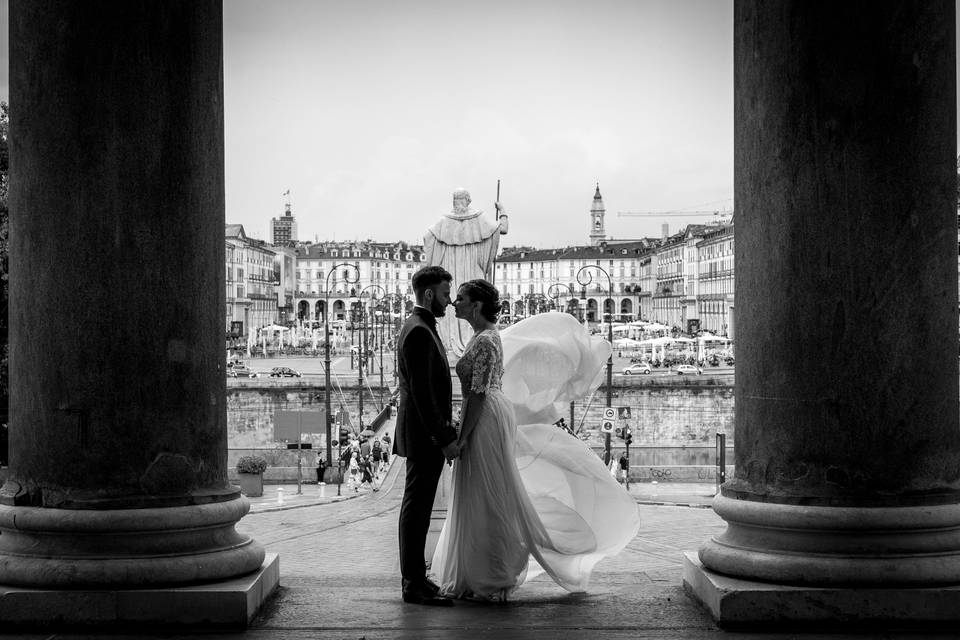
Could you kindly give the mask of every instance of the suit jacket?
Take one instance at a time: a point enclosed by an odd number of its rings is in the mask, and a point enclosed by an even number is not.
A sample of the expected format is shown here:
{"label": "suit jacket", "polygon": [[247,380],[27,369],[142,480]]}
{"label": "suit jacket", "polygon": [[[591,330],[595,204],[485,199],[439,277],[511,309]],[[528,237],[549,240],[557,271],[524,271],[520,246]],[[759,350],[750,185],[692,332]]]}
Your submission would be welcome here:
{"label": "suit jacket", "polygon": [[399,403],[393,450],[395,454],[411,459],[439,456],[439,449],[458,438],[452,423],[452,387],[449,366],[445,349],[436,330],[436,318],[425,309],[415,307],[402,328],[398,340],[397,366],[399,386]]}

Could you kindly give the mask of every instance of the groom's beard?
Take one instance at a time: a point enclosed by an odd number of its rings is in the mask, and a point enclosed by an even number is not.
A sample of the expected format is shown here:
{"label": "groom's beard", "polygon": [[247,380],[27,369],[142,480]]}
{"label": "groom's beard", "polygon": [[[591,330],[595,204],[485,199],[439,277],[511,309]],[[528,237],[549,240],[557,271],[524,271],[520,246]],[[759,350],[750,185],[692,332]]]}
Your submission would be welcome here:
{"label": "groom's beard", "polygon": [[431,311],[436,318],[440,318],[444,316],[446,311],[446,306],[441,304],[435,300],[431,302]]}

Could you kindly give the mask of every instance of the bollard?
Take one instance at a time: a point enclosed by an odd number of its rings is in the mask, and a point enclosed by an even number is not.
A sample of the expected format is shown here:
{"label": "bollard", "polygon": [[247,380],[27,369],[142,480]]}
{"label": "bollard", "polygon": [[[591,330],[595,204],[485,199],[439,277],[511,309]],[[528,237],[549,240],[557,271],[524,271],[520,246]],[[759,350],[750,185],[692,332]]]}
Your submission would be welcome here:
{"label": "bollard", "polygon": [[320,491],[320,497],[323,498],[325,497],[326,482],[321,482],[319,483]]}
{"label": "bollard", "polygon": [[284,503],[284,496],[283,491],[285,490],[281,487],[280,486],[277,490],[277,505],[283,505]]}

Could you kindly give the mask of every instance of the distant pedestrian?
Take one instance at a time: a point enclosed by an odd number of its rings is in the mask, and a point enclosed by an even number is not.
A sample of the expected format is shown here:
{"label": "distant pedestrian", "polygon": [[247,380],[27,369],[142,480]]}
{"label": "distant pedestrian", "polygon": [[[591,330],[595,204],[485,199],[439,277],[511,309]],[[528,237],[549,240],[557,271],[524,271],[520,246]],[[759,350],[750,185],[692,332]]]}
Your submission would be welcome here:
{"label": "distant pedestrian", "polygon": [[362,459],[370,455],[371,455],[371,445],[369,437],[365,437],[360,445],[359,452]]}
{"label": "distant pedestrian", "polygon": [[317,460],[317,483],[319,484],[324,481],[324,474],[326,467],[326,462],[324,458],[322,453],[318,453]]}
{"label": "distant pedestrian", "polygon": [[360,482],[361,486],[368,483],[373,490],[378,492],[379,488],[374,483],[373,469],[369,455],[360,459],[359,466],[361,477]]}
{"label": "distant pedestrian", "polygon": [[351,457],[349,462],[350,480],[350,484],[355,492],[359,491],[360,476],[359,457],[359,453],[354,453]]}
{"label": "distant pedestrian", "polygon": [[625,452],[620,455],[619,461],[619,468],[618,479],[620,482],[624,482],[629,472],[629,461],[627,457]]}
{"label": "distant pedestrian", "polygon": [[372,462],[375,477],[379,476],[380,469],[382,461],[383,447],[380,440],[374,439],[371,448],[371,464]]}

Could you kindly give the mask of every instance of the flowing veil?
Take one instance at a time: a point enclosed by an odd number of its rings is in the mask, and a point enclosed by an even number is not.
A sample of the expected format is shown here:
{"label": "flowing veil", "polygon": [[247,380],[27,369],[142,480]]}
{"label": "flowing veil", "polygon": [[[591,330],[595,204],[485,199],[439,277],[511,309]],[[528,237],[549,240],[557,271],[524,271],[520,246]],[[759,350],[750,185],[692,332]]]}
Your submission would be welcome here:
{"label": "flowing veil", "polygon": [[600,559],[617,554],[635,537],[640,525],[637,504],[610,473],[599,457],[583,442],[553,424],[563,416],[570,403],[591,393],[600,383],[612,346],[604,340],[591,337],[571,315],[564,313],[546,313],[530,317],[501,331],[504,358],[503,393],[513,406],[517,420],[517,463],[523,483],[534,507],[553,543],[553,549],[540,548],[533,551],[527,578],[544,570],[560,584],[571,591],[582,591],[587,587],[592,569]]}

